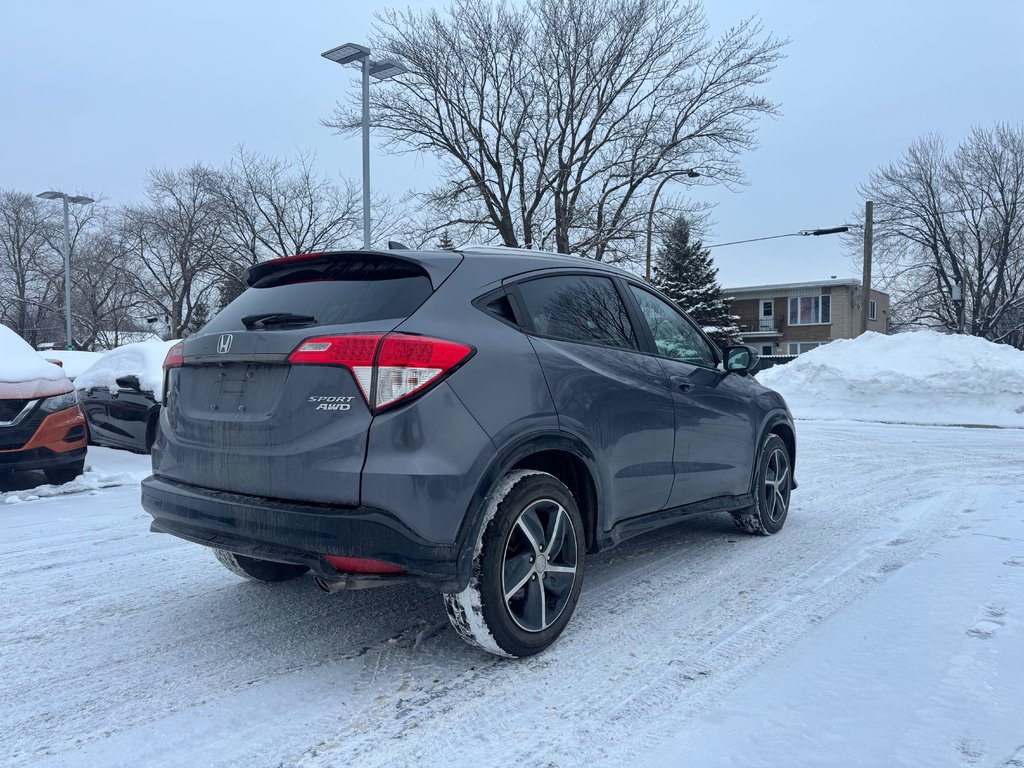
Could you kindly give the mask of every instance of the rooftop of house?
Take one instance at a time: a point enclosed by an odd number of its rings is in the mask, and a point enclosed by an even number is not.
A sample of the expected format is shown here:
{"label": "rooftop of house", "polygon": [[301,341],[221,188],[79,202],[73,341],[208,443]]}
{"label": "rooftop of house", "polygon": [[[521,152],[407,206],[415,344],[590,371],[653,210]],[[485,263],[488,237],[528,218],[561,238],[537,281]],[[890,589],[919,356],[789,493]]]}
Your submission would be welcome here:
{"label": "rooftop of house", "polygon": [[[819,287],[836,287],[847,286],[857,288],[861,287],[861,280],[853,278],[841,278],[807,282],[784,283],[722,288],[722,294],[729,296],[744,293],[760,293],[774,291],[781,291]],[[872,288],[873,293],[884,293],[876,289]]]}

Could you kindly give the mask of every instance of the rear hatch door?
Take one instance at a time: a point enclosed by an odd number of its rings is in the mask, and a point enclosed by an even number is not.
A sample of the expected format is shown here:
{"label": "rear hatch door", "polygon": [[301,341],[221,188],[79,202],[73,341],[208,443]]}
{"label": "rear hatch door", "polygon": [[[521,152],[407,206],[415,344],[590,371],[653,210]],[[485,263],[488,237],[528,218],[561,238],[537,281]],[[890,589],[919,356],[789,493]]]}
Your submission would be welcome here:
{"label": "rear hatch door", "polygon": [[154,448],[155,473],[201,487],[271,498],[358,505],[360,480],[372,414],[362,390],[351,371],[345,367],[291,364],[288,357],[309,337],[378,335],[391,331],[417,309],[462,259],[455,253],[442,257],[443,268],[388,254],[350,252],[285,259],[264,263],[249,271],[250,287],[209,322],[200,334],[184,341],[183,366],[168,371],[168,393],[161,437]]}

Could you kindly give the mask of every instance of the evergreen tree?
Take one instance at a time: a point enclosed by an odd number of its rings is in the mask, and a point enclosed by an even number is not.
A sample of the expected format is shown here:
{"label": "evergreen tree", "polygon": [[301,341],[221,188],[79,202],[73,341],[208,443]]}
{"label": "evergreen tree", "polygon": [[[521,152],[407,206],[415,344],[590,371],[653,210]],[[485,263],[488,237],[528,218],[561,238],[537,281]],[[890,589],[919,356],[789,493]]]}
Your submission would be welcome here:
{"label": "evergreen tree", "polygon": [[439,250],[455,250],[455,246],[450,237],[448,230],[446,229],[442,231],[437,246]]}
{"label": "evergreen tree", "polygon": [[739,328],[736,323],[737,316],[731,315],[717,278],[717,269],[713,265],[710,253],[699,240],[691,242],[690,224],[682,216],[673,222],[659,252],[652,282],[656,287],[682,307],[699,326],[721,347],[741,343]]}

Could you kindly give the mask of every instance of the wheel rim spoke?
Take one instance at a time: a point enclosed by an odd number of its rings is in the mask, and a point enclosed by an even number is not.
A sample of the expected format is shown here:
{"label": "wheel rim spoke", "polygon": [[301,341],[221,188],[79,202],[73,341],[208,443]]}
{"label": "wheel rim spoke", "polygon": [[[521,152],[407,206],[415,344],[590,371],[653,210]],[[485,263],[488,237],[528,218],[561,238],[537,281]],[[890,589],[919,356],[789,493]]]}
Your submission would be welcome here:
{"label": "wheel rim spoke", "polygon": [[535,572],[531,556],[527,552],[522,554],[506,559],[504,566],[505,599],[507,603],[511,597],[522,588]]}
{"label": "wheel rim spoke", "polygon": [[534,577],[527,583],[525,599],[523,607],[523,621],[538,631],[542,630],[548,626],[546,614],[546,596],[542,579]]}
{"label": "wheel rim spoke", "polygon": [[531,545],[534,551],[534,555],[540,555],[542,551],[541,543],[544,529],[537,516],[535,507],[525,511],[517,521],[517,525]]}
{"label": "wheel rim spoke", "polygon": [[558,506],[556,511],[553,516],[555,521],[550,526],[551,530],[547,538],[547,544],[544,553],[547,557],[553,559],[561,548],[562,538],[562,522],[566,514],[562,507]]}

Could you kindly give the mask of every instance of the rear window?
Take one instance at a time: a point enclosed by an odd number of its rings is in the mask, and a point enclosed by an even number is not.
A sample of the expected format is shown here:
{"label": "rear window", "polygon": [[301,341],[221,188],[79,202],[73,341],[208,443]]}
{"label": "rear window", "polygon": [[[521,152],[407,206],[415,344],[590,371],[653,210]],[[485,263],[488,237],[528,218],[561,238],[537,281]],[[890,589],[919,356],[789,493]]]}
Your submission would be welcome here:
{"label": "rear window", "polygon": [[244,329],[242,317],[271,313],[289,313],[314,316],[316,325],[332,325],[407,318],[431,295],[433,289],[427,273],[415,264],[395,259],[328,258],[296,261],[260,275],[254,284],[207,323],[203,332],[219,332]]}

